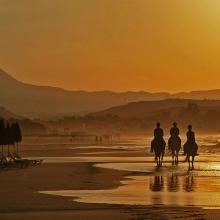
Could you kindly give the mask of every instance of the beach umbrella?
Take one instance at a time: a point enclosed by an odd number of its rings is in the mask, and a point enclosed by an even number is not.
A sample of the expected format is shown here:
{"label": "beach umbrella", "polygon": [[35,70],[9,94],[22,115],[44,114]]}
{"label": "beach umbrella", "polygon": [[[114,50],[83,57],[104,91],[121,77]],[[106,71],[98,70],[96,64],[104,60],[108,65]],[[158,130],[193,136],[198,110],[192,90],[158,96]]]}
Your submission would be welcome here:
{"label": "beach umbrella", "polygon": [[9,156],[9,152],[10,138],[10,126],[8,123],[6,127],[4,130],[4,145],[7,145],[8,149],[8,158]]}
{"label": "beach umbrella", "polygon": [[10,139],[11,137],[11,142],[13,145],[13,150],[14,152],[13,153],[15,154],[15,150],[16,136],[17,128],[16,127],[16,123],[12,123],[11,128],[11,133],[10,137],[11,135]]}
{"label": "beach umbrella", "polygon": [[20,127],[18,123],[16,122],[14,126],[14,141],[17,145],[17,154],[18,152],[18,142],[19,144],[22,140],[22,135]]}
{"label": "beach umbrella", "polygon": [[2,148],[2,150],[1,155],[2,153],[1,158],[2,156],[1,160],[3,157],[4,153],[3,149],[4,141],[4,128],[5,130],[4,124],[4,120],[1,119],[0,122],[0,144]]}

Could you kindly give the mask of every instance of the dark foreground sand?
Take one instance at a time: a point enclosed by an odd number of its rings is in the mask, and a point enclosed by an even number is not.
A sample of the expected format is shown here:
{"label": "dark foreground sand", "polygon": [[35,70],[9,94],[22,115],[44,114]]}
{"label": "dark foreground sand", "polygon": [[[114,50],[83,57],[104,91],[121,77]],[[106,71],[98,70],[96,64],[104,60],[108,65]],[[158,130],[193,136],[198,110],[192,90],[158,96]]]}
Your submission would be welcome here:
{"label": "dark foreground sand", "polygon": [[[55,220],[62,219],[78,219],[105,220],[118,219],[122,220],[127,219],[139,220],[144,219],[220,219],[220,210],[204,210],[199,208],[168,206],[127,206],[119,205],[97,204],[89,204],[74,202],[72,198],[56,196],[51,196],[37,193],[37,191],[58,190],[67,190],[71,189],[75,190],[110,189],[118,187],[121,180],[130,175],[139,175],[135,173],[92,167],[92,163],[84,162],[86,163],[62,163],[44,164],[24,169],[10,170],[0,171],[0,220],[15,220],[19,219],[24,220],[32,220],[39,219],[43,220],[51,219]],[[55,153],[61,156],[66,155],[66,151],[62,149],[57,149]],[[30,149],[30,155],[32,156],[37,154],[34,149]],[[25,150],[25,156],[29,155],[28,150]],[[47,157],[51,155],[47,151]],[[87,151],[84,148],[83,152]],[[51,150],[52,154],[55,151]],[[74,157],[74,152],[71,153]],[[39,157],[43,154],[38,154]]]}

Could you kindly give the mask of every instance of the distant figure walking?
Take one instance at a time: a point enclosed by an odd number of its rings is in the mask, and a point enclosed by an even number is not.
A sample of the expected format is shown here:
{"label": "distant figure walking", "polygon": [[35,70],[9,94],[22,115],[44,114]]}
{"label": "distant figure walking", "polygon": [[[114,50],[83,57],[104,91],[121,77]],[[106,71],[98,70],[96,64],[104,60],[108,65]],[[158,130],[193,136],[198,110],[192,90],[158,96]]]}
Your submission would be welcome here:
{"label": "distant figure walking", "polygon": [[[186,155],[186,161],[188,161],[189,165],[189,170],[193,170],[194,168],[194,159],[197,154],[198,156],[197,150],[198,152],[198,146],[196,142],[195,135],[195,134],[192,130],[192,125],[189,125],[188,127],[188,131],[186,135],[187,136],[187,140],[185,144],[184,145],[184,155]],[[192,161],[190,161],[190,160],[190,156],[192,157]],[[192,167],[190,163],[190,162],[192,163]]]}
{"label": "distant figure walking", "polygon": [[174,121],[173,126],[170,130],[170,134],[171,136],[168,141],[168,146],[170,151],[171,149],[172,155],[172,163],[174,164],[178,164],[179,160],[178,161],[179,152],[181,148],[181,140],[179,136],[180,132],[176,122],[175,123]]}
{"label": "distant figure walking", "polygon": [[163,137],[164,135],[163,129],[160,127],[160,123],[157,123],[156,125],[156,129],[154,131],[154,138],[152,142],[151,143],[151,152],[154,152],[155,154],[155,160],[157,164],[157,168],[158,167],[162,166],[163,157],[165,152],[166,143]]}

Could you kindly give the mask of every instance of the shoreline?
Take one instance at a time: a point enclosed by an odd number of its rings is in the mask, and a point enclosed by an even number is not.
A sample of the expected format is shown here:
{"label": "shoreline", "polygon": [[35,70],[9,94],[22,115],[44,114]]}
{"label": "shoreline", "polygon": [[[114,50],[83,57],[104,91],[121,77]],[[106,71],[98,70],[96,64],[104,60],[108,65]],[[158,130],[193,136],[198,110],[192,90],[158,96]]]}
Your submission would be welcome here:
{"label": "shoreline", "polygon": [[[47,220],[53,218],[54,220],[63,219],[81,219],[102,220],[121,219],[119,220],[130,219],[182,219],[216,219],[220,218],[220,210],[216,209],[204,209],[203,207],[193,206],[157,205],[138,205],[106,204],[86,203],[74,201],[72,197],[54,196],[36,193],[39,191],[74,190],[105,190],[116,189],[123,186],[123,182],[133,175],[147,175],[147,173],[136,171],[110,169],[95,166],[98,162],[91,162],[85,161],[61,163],[44,163],[38,166],[29,167],[26,169],[6,170],[0,172],[0,219],[9,220],[43,219]],[[147,152],[145,148],[135,151],[128,149],[119,150],[110,148],[105,150],[98,146],[94,149],[84,147],[72,148],[68,145],[56,144],[48,146],[43,144],[43,139],[37,142],[42,142],[42,146],[33,145],[21,147],[21,155],[29,158],[33,156],[37,158],[58,156],[59,158],[67,156],[77,158],[81,154],[81,158],[96,158],[107,157],[122,158],[122,164],[125,157],[133,158],[131,162],[141,157],[152,157],[153,163],[153,155]],[[105,152],[101,154],[96,154],[100,149]],[[92,153],[92,155],[84,155],[81,153]],[[122,143],[121,146],[127,145]]]}
{"label": "shoreline", "polygon": [[[104,217],[107,219],[130,219],[134,218],[146,219],[154,217],[154,219],[170,219],[175,218],[181,215],[185,218],[189,219],[195,217],[200,217],[211,216],[220,217],[220,212],[215,209],[204,209],[201,207],[155,205],[148,206],[132,205],[99,204],[84,203],[73,201],[73,199],[60,196],[40,195],[33,190],[31,190],[29,200],[29,207],[21,207],[16,206],[16,208],[9,207],[4,209],[1,199],[0,201],[0,219],[10,220],[13,219],[27,219],[31,216],[35,219],[41,218],[42,219],[49,219],[52,215],[55,220],[60,218],[60,216],[68,217],[77,217],[89,215],[94,216],[89,219],[101,219]],[[98,189],[114,189],[123,184],[120,181],[127,179],[132,175],[138,175],[137,172],[127,172],[101,168],[94,168],[92,163],[77,163],[77,165],[73,163],[74,164],[48,164],[40,165],[40,167],[31,168],[26,170],[19,170],[27,174],[27,172],[31,174],[34,170],[38,172],[42,168],[43,170],[48,169],[56,171],[58,166],[62,170],[67,167],[71,169],[75,166],[75,170],[80,169],[95,169],[92,171],[100,174],[96,179],[90,182],[83,182],[83,185],[79,182],[74,184],[69,182],[67,177],[65,179],[66,185],[54,182],[51,186],[46,180],[47,185],[40,187],[49,189],[53,188],[54,190],[65,189],[76,189],[81,190],[90,188],[91,190]],[[102,181],[99,183],[100,179],[105,180],[104,176],[108,176],[110,175],[116,179],[110,182]],[[37,199],[37,203],[32,203],[32,201]],[[161,215],[158,215],[158,210],[161,210]],[[18,173],[11,171],[12,175]],[[42,206],[37,206],[40,202]],[[19,200],[18,194],[16,200]],[[47,207],[43,205],[47,203]],[[202,218],[206,220],[210,218]],[[1,171],[0,176],[3,175]],[[137,216],[142,216],[141,218]],[[21,194],[20,198],[22,198]]]}

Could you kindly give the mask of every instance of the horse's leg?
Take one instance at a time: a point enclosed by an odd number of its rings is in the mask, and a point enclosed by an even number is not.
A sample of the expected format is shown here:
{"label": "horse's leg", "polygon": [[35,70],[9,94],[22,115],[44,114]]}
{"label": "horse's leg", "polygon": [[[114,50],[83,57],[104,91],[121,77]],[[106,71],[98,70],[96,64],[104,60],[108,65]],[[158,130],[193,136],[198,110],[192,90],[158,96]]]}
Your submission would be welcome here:
{"label": "horse's leg", "polygon": [[180,163],[179,162],[178,157],[179,151],[177,151],[176,154],[176,161],[177,159],[176,164]]}
{"label": "horse's leg", "polygon": [[155,157],[155,161],[157,164],[157,168],[159,165],[158,156],[156,154]]}
{"label": "horse's leg", "polygon": [[190,156],[187,156],[188,162],[188,170],[190,170]]}
{"label": "horse's leg", "polygon": [[174,152],[172,149],[172,165],[174,165],[175,161]]}
{"label": "horse's leg", "polygon": [[176,154],[176,150],[174,150],[174,162],[176,166],[177,161]]}
{"label": "horse's leg", "polygon": [[194,157],[196,156],[192,156],[192,171],[194,168]]}

